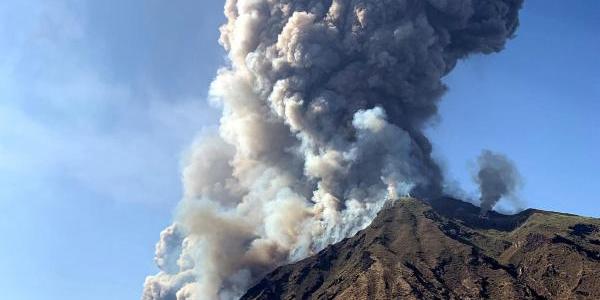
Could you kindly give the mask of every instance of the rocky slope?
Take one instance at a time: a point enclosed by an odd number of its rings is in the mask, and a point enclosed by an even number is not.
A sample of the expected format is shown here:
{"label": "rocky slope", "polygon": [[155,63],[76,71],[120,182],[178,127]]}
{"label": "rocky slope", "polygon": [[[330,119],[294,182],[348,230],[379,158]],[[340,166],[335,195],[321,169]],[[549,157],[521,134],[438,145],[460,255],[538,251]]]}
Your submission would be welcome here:
{"label": "rocky slope", "polygon": [[412,199],[403,199],[380,213],[370,226],[353,237],[331,246],[310,258],[276,269],[245,294],[241,299],[479,299],[483,298],[502,299],[600,299],[600,220],[537,210],[527,210],[512,216],[491,213],[487,218],[480,218],[478,207],[453,199],[443,199],[430,203]]}

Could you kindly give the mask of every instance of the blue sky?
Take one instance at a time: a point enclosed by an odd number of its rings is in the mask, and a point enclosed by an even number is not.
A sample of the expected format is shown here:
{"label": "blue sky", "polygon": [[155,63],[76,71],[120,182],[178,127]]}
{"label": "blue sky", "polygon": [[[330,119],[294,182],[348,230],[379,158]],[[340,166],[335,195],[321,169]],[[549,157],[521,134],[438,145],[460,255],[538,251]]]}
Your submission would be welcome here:
{"label": "blue sky", "polygon": [[[203,129],[217,124],[218,112],[206,105],[207,88],[224,55],[217,43],[219,25],[222,21],[220,1],[179,0],[83,1],[8,0],[0,2],[0,237],[0,289],[6,299],[139,299],[144,276],[156,271],[151,260],[159,231],[168,224],[181,192],[179,179],[180,159],[186,148]],[[522,14],[522,25],[516,38],[501,55],[477,56],[460,64],[446,80],[450,88],[441,107],[441,117],[429,131],[436,148],[436,154],[446,167],[449,178],[458,181],[467,192],[475,192],[469,175],[475,158],[485,148],[505,153],[515,161],[526,181],[521,195],[527,206],[600,217],[600,155],[600,61],[597,56],[600,51],[600,1],[529,0]]]}

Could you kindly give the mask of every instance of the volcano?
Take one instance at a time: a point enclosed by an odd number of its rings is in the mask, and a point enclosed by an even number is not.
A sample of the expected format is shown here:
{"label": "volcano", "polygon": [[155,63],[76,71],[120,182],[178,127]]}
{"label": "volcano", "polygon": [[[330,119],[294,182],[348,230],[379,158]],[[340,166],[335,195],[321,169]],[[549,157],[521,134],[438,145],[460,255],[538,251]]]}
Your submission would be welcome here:
{"label": "volcano", "polygon": [[330,246],[312,257],[276,269],[246,292],[242,299],[483,299],[600,299],[600,220],[568,214],[529,209],[515,215],[504,215],[491,211],[484,219],[480,215],[480,209],[468,203],[449,198],[427,202],[405,197],[383,209],[369,226],[352,237]]}

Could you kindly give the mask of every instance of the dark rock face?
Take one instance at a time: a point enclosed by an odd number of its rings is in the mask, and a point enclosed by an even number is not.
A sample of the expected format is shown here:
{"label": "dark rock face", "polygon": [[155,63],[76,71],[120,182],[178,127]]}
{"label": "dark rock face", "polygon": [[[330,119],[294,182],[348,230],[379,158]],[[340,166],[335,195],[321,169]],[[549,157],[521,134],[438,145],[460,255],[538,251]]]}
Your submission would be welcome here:
{"label": "dark rock face", "polygon": [[600,299],[600,220],[537,210],[527,210],[511,216],[491,212],[487,218],[480,218],[478,207],[453,199],[443,199],[429,203],[413,199],[405,199],[382,211],[369,227],[352,237],[329,247],[314,256],[293,264],[278,268],[246,293],[241,299],[474,299]]}

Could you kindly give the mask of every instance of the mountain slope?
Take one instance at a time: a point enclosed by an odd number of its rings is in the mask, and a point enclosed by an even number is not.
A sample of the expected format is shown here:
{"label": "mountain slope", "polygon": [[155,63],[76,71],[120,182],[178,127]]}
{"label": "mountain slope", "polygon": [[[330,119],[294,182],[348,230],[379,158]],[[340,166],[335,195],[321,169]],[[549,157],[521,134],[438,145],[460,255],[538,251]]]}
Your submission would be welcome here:
{"label": "mountain slope", "polygon": [[328,247],[316,255],[296,263],[278,268],[246,293],[241,299],[464,299],[483,298],[506,299],[524,298],[531,299],[600,299],[600,220],[537,210],[527,210],[511,217],[493,212],[486,218],[480,218],[478,207],[453,199],[443,199],[430,203],[412,199],[403,199],[381,212],[369,227],[350,238]]}

